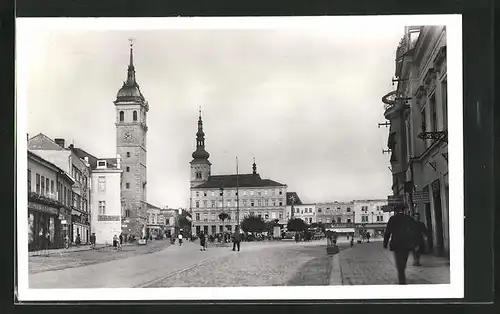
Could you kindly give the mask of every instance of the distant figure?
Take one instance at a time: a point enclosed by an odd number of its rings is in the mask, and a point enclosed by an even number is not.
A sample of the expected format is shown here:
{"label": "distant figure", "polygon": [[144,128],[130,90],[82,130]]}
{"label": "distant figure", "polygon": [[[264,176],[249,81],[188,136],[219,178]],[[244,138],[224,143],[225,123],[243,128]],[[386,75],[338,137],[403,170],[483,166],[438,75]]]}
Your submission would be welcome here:
{"label": "distant figure", "polygon": [[242,237],[240,232],[239,228],[236,228],[236,230],[233,236],[233,249],[232,249],[234,252],[237,246],[238,251],[240,251],[240,245]]}
{"label": "distant figure", "polygon": [[414,219],[418,226],[419,232],[417,246],[414,248],[413,253],[413,265],[416,266],[421,266],[420,261],[421,256],[424,252],[425,254],[426,246],[426,241],[430,236],[429,231],[423,222],[420,221],[420,216],[419,212],[414,214]]}
{"label": "distant figure", "polygon": [[200,238],[200,251],[205,251],[205,235],[202,233],[204,232],[200,233],[199,240]]}
{"label": "distant figure", "polygon": [[179,242],[179,246],[181,246],[183,242],[183,237],[181,233],[179,233],[178,238]]}
{"label": "distant figure", "polygon": [[371,236],[369,232],[367,232],[366,235],[367,243],[369,243],[370,239]]}
{"label": "distant figure", "polygon": [[119,242],[121,246],[123,243],[123,236],[121,233],[119,236]]}
{"label": "distant figure", "polygon": [[93,249],[95,249],[96,241],[96,237],[95,233],[92,233],[90,237],[91,247]]}
{"label": "distant figure", "polygon": [[394,252],[395,260],[398,276],[398,282],[402,285],[406,284],[405,270],[409,254],[417,245],[419,240],[419,231],[418,226],[414,219],[404,213],[405,206],[401,204],[394,207],[395,215],[390,218],[387,224],[384,236],[383,247],[386,248],[390,238],[390,250]]}
{"label": "distant figure", "polygon": [[119,242],[117,235],[115,234],[113,238],[113,247],[116,248],[118,247],[118,240]]}
{"label": "distant figure", "polygon": [[75,242],[78,247],[81,243],[81,239],[79,234],[77,234],[76,241]]}

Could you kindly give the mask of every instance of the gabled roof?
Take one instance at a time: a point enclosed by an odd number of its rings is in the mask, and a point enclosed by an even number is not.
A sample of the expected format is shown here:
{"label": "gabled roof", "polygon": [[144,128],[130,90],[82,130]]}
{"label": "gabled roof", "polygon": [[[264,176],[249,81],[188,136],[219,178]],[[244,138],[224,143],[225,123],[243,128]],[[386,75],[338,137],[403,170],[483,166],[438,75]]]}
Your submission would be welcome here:
{"label": "gabled roof", "polygon": [[91,169],[96,169],[97,165],[97,162],[98,158],[90,154],[84,150],[80,148],[72,148],[72,150],[79,158],[84,159],[86,158],[84,157],[88,157],[88,161],[90,165]]}
{"label": "gabled roof", "polygon": [[53,163],[45,159],[34,152],[28,150],[28,158],[33,158],[31,159],[35,160],[40,163],[45,163],[45,166],[52,167],[54,171],[56,171],[61,174],[69,181],[73,184],[75,181],[71,176],[62,169]]}
{"label": "gabled roof", "polygon": [[213,175],[209,177],[208,181],[196,187],[197,188],[220,188],[222,187],[227,188],[242,187],[240,188],[251,187],[259,187],[280,186],[282,187],[287,185],[271,180],[267,179],[263,179],[257,174],[241,174],[237,175]]}
{"label": "gabled roof", "polygon": [[286,195],[286,205],[290,206],[291,204],[292,206],[292,202],[291,198],[293,197],[295,199],[294,204],[295,205],[302,205],[302,202],[299,197],[297,193],[295,192],[287,192]]}
{"label": "gabled roof", "polygon": [[39,133],[28,140],[28,149],[33,150],[65,150],[65,148],[64,148],[59,145],[53,140],[44,134],[43,133]]}

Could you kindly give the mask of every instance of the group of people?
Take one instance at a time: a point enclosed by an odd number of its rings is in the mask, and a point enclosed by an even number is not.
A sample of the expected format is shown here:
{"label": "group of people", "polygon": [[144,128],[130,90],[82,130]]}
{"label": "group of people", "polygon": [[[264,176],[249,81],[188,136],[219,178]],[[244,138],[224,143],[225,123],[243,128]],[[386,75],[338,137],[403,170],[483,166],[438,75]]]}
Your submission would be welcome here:
{"label": "group of people", "polygon": [[425,242],[425,237],[429,238],[430,236],[429,232],[424,223],[420,222],[420,215],[416,212],[412,218],[410,215],[405,214],[405,205],[400,204],[395,207],[395,215],[390,218],[387,224],[384,236],[383,245],[384,249],[387,249],[388,245],[390,250],[394,252],[395,261],[398,275],[398,280],[399,284],[406,284],[406,276],[405,272],[408,259],[410,252],[413,252],[413,256],[414,266],[421,266],[420,261],[421,256],[425,251],[426,247]]}
{"label": "group of people", "polygon": [[[235,251],[240,251],[240,247],[243,236],[239,229],[236,229],[232,236],[233,247],[232,250]],[[202,232],[199,234],[200,244],[200,251],[205,251],[207,248],[208,241],[210,238],[206,233]],[[221,237],[219,241],[225,240],[228,238]]]}

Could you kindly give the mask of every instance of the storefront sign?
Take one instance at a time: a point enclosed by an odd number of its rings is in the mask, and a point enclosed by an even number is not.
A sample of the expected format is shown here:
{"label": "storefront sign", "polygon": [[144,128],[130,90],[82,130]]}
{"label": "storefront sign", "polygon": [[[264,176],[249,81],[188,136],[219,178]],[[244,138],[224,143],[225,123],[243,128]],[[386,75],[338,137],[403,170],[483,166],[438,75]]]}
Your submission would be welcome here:
{"label": "storefront sign", "polygon": [[388,205],[394,205],[404,203],[403,195],[395,195],[391,196],[388,196]]}
{"label": "storefront sign", "polygon": [[120,216],[118,215],[98,215],[98,221],[120,221]]}
{"label": "storefront sign", "polygon": [[36,203],[30,202],[28,204],[28,208],[34,210],[51,214],[56,215],[60,214],[59,213],[57,209],[44,205]]}
{"label": "storefront sign", "polygon": [[416,203],[430,203],[429,194],[429,192],[419,191],[418,191],[413,194],[413,202]]}

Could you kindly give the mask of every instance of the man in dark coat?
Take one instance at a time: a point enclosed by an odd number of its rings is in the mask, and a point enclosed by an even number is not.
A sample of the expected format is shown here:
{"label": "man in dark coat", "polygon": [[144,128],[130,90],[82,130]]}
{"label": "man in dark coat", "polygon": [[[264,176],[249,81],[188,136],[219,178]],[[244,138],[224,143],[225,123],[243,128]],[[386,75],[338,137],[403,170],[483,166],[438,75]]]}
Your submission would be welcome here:
{"label": "man in dark coat", "polygon": [[420,262],[420,258],[423,253],[425,252],[426,244],[425,239],[430,237],[429,231],[428,230],[424,223],[420,221],[420,214],[418,213],[414,213],[414,218],[418,226],[419,232],[418,243],[416,247],[414,248],[413,253],[413,265],[416,266],[421,266]]}
{"label": "man in dark coat", "polygon": [[241,233],[240,232],[239,228],[236,228],[235,232],[233,236],[233,249],[231,250],[235,251],[237,246],[238,251],[240,251],[240,245],[242,237]]}
{"label": "man in dark coat", "polygon": [[398,276],[398,280],[399,284],[406,284],[405,270],[409,254],[415,247],[418,241],[418,227],[412,217],[404,213],[405,206],[401,204],[394,207],[395,215],[390,218],[387,224],[384,236],[383,247],[386,248],[390,238],[390,250],[394,252],[395,260]]}

